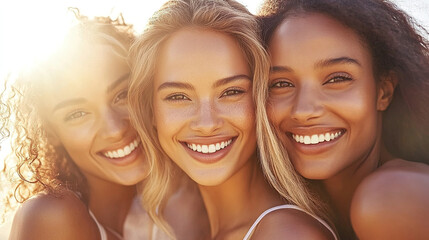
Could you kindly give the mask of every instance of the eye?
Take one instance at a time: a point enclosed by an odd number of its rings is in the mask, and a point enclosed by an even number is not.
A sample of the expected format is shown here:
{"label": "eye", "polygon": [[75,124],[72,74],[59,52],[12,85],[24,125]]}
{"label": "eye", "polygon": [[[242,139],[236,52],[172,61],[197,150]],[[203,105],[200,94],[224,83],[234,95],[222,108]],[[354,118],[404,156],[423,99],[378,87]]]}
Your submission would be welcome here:
{"label": "eye", "polygon": [[174,93],[176,94],[172,94],[166,97],[164,100],[171,101],[181,101],[190,100],[185,94],[179,93]]}
{"label": "eye", "polygon": [[126,101],[127,99],[128,94],[128,90],[124,90],[122,91],[118,94],[117,95],[114,100],[114,103],[117,103],[122,101]]}
{"label": "eye", "polygon": [[269,86],[269,88],[282,88],[293,87],[295,86],[291,83],[287,81],[283,80],[280,80],[276,81]]}
{"label": "eye", "polygon": [[343,73],[338,73],[328,77],[329,79],[323,84],[332,84],[347,82],[352,81],[353,79],[349,74]]}
{"label": "eye", "polygon": [[221,96],[221,97],[232,96],[236,95],[243,94],[245,91],[241,89],[228,89],[222,93]]}
{"label": "eye", "polygon": [[89,113],[82,111],[76,111],[74,112],[73,112],[69,114],[65,117],[65,121],[70,121],[78,119],[83,117],[87,115]]}

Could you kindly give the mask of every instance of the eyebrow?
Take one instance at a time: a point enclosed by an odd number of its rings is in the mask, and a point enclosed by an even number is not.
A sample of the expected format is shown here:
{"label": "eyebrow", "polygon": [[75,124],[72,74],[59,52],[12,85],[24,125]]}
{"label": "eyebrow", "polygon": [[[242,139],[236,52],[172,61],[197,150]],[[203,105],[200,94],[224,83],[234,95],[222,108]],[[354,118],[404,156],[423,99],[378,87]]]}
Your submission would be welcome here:
{"label": "eyebrow", "polygon": [[224,85],[228,84],[228,83],[244,79],[252,81],[250,80],[252,79],[248,76],[244,74],[239,74],[241,75],[236,75],[217,80],[213,85],[214,88]]}
{"label": "eyebrow", "polygon": [[[157,91],[161,91],[162,89],[169,88],[178,88],[188,90],[193,90],[194,88],[191,84],[180,82],[165,82],[158,87]],[[248,76],[243,74],[239,75],[235,75],[230,77],[223,78],[216,81],[213,85],[214,88],[227,84],[231,82],[237,81],[243,79],[251,80],[252,79]]]}
{"label": "eyebrow", "polygon": [[108,92],[112,91],[113,90],[121,83],[126,80],[127,80],[130,75],[129,71],[128,73],[125,74],[121,76],[111,84],[108,86],[107,91]]}
{"label": "eyebrow", "polygon": [[54,112],[61,108],[63,108],[67,106],[80,104],[85,102],[87,101],[83,98],[73,98],[75,99],[71,99],[63,101],[59,103],[53,108],[52,112]]}
{"label": "eyebrow", "polygon": [[271,73],[284,72],[292,72],[294,71],[290,68],[285,66],[272,66],[271,68],[270,66],[270,71]]}
{"label": "eyebrow", "polygon": [[[61,108],[62,108],[73,105],[81,104],[87,101],[83,98],[72,98],[74,99],[69,99],[61,102],[56,105],[53,109],[52,112],[54,112]],[[121,76],[111,84],[107,87],[107,92],[109,92],[116,88],[118,85],[124,81],[129,77],[130,73],[129,72]]]}
{"label": "eyebrow", "polygon": [[346,57],[338,57],[340,58],[335,58],[322,60],[317,62],[314,66],[317,68],[321,68],[330,66],[338,64],[355,64],[359,66],[361,66],[361,65],[358,60],[352,58]]}

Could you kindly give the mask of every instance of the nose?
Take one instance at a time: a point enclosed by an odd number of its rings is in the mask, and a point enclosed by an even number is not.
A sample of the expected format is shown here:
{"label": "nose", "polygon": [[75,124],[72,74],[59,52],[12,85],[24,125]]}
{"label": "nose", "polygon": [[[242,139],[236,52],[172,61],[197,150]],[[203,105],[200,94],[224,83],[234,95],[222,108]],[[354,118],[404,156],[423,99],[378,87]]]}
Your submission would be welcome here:
{"label": "nose", "polygon": [[130,123],[128,111],[121,109],[106,108],[102,113],[100,124],[100,128],[102,137],[106,139],[119,140],[123,138],[126,132],[130,126]]}
{"label": "nose", "polygon": [[321,116],[323,112],[323,106],[322,99],[319,97],[320,95],[316,87],[306,85],[308,86],[301,86],[296,95],[293,104],[291,114],[292,119],[302,122],[306,122],[317,118]]}
{"label": "nose", "polygon": [[210,100],[205,100],[200,103],[190,124],[191,129],[205,135],[214,134],[221,126],[223,121],[219,115],[219,113],[213,103],[210,102]]}

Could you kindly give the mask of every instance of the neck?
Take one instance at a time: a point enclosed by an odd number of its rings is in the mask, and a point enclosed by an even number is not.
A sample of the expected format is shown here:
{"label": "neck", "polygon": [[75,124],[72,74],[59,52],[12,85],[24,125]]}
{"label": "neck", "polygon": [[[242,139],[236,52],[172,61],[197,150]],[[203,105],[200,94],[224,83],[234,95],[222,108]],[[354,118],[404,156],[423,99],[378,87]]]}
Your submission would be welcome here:
{"label": "neck", "polygon": [[89,189],[89,208],[94,214],[102,225],[122,234],[123,230],[123,225],[136,192],[136,188],[134,185],[130,186],[126,186],[114,183],[92,176],[86,176],[88,181]]}
{"label": "neck", "polygon": [[323,188],[327,195],[329,201],[336,216],[340,237],[346,239],[352,239],[356,237],[352,228],[350,218],[350,208],[354,193],[356,189],[363,179],[375,170],[378,166],[380,159],[380,144],[377,142],[369,152],[369,153],[338,174],[328,179],[322,181]]}
{"label": "neck", "polygon": [[208,214],[211,230],[211,235],[212,239],[223,239],[228,236],[234,239],[243,237],[253,222],[262,212],[268,208],[282,203],[278,196],[266,182],[257,161],[259,160],[255,157],[249,159],[245,165],[226,181],[216,186],[205,186],[199,185],[203,200]]}

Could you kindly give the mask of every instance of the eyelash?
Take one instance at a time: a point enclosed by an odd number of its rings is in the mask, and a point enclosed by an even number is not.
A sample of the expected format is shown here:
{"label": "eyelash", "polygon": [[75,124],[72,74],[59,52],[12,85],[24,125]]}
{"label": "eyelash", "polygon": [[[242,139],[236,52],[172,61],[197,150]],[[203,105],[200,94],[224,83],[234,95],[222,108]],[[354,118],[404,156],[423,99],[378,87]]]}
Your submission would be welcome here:
{"label": "eyelash", "polygon": [[114,103],[118,103],[120,101],[124,99],[127,99],[128,94],[128,90],[123,90],[125,91],[122,91],[118,94],[117,95],[114,100]]}
{"label": "eyelash", "polygon": [[190,100],[185,94],[181,93],[175,93],[177,94],[173,94],[166,97],[165,100],[170,101],[181,101]]}
{"label": "eyelash", "polygon": [[228,89],[224,91],[221,95],[221,97],[225,97],[239,95],[244,93],[246,92],[242,89],[232,88],[233,89]]}
{"label": "eyelash", "polygon": [[83,111],[77,111],[73,112],[65,117],[65,121],[70,121],[81,118],[88,114],[89,113],[87,113]]}
{"label": "eyelash", "polygon": [[323,84],[335,84],[339,83],[346,82],[353,80],[353,79],[350,75],[343,73],[341,74],[335,75],[329,78],[330,79]]}
{"label": "eyelash", "polygon": [[279,80],[281,81],[277,81],[272,84],[271,84],[269,88],[282,88],[289,87],[293,87],[295,86],[291,83],[286,81],[283,81]]}

